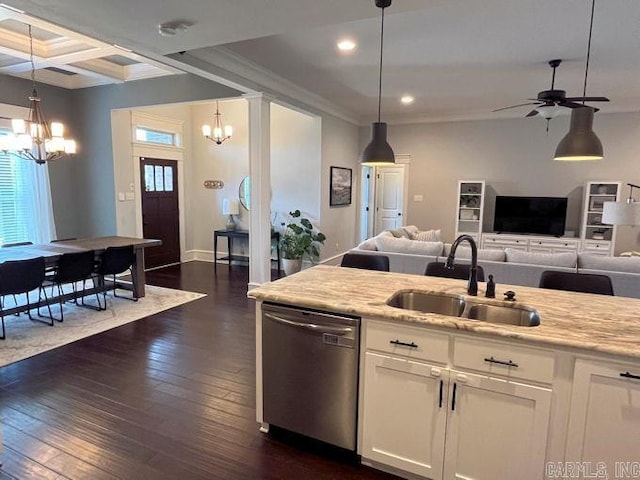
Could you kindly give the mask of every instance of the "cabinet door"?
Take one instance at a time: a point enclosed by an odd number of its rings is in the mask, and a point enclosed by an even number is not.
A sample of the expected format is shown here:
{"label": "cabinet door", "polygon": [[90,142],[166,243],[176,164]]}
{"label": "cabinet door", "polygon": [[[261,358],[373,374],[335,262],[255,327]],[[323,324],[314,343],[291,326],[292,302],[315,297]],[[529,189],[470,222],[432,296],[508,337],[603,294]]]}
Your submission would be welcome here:
{"label": "cabinet door", "polygon": [[366,352],[365,357],[365,376],[364,389],[362,457],[419,475],[434,479],[441,479],[446,421],[447,389],[446,370],[409,360]]}
{"label": "cabinet door", "polygon": [[[566,455],[566,461],[571,462],[605,462],[611,479],[617,473],[616,467],[624,469],[624,462],[638,462],[640,458],[640,364],[628,365],[588,361],[577,359],[574,378]],[[622,475],[618,478],[627,478]]]}
{"label": "cabinet door", "polygon": [[546,445],[551,399],[551,390],[529,385],[455,371],[451,371],[444,470],[444,480],[490,480],[503,479],[536,480],[543,478]]}

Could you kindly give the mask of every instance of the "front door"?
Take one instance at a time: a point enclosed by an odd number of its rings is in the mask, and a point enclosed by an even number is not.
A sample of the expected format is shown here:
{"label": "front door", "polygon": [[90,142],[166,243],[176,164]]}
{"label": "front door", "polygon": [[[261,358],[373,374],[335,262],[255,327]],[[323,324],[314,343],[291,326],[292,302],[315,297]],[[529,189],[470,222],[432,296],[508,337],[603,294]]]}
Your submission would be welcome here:
{"label": "front door", "polygon": [[375,235],[385,230],[391,230],[396,229],[403,225],[404,183],[404,166],[383,167],[377,167],[375,193],[376,203],[375,226]]}
{"label": "front door", "polygon": [[161,246],[145,249],[145,268],[151,268],[180,262],[179,222],[177,168],[177,161],[141,157],[140,166],[141,170],[142,212],[143,238],[163,240]]}

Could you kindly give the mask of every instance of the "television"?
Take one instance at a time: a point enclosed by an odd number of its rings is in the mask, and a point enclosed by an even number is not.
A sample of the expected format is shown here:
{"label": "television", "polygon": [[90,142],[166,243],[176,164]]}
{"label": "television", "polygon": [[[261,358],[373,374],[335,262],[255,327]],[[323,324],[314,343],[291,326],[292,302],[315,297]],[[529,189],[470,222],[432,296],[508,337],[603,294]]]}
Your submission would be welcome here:
{"label": "television", "polygon": [[512,196],[496,196],[495,211],[493,229],[497,232],[562,236],[565,230],[567,207],[567,197],[534,197]]}

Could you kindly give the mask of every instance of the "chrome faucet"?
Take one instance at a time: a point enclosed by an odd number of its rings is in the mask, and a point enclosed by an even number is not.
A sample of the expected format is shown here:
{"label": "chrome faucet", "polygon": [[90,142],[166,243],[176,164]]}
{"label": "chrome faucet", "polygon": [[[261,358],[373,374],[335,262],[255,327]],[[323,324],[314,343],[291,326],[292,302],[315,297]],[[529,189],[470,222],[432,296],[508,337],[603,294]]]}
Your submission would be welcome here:
{"label": "chrome faucet", "polygon": [[455,253],[458,246],[464,240],[468,241],[471,247],[471,263],[469,271],[469,276],[467,294],[476,296],[478,291],[477,276],[477,246],[475,240],[469,235],[465,235],[458,236],[452,245],[446,263],[446,268],[451,269],[455,268],[454,258],[455,260]]}

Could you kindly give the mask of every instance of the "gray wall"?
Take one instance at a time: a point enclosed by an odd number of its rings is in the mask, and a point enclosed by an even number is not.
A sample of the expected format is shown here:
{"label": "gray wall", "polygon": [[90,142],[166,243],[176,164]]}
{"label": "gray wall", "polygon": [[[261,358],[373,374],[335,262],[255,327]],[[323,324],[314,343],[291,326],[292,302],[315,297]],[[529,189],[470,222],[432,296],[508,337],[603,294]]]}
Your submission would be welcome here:
{"label": "gray wall", "polygon": [[[73,204],[77,195],[78,182],[69,181],[75,177],[75,159],[63,158],[49,164],[49,171],[58,238],[76,236],[76,230],[77,216],[73,208],[68,207]],[[73,109],[74,92],[66,89],[37,83],[37,90],[42,100],[43,113],[48,121],[59,120],[63,122],[67,128],[66,133],[78,140],[78,134],[75,124],[75,115]],[[0,103],[29,107],[28,97],[32,90],[32,83],[27,80],[5,75],[0,75]]]}
{"label": "gray wall", "polygon": [[[617,180],[638,184],[640,180],[638,161],[640,157],[640,113],[623,114],[597,114],[594,123],[594,130],[602,141],[605,152],[605,160],[586,162],[555,162],[552,158],[558,143],[568,130],[568,116],[552,119],[547,135],[544,120],[537,118],[526,118],[389,126],[389,141],[397,154],[411,154],[407,223],[417,225],[422,228],[441,228],[446,241],[454,240],[457,182],[462,179],[486,180],[489,192],[503,195],[566,196],[570,198],[567,229],[578,229],[583,184],[589,180]],[[638,227],[619,227],[615,251],[638,250]],[[370,133],[367,126],[360,129],[361,149],[368,142]],[[424,202],[413,202],[413,195],[424,195]],[[492,212],[485,210],[488,223],[493,224]],[[622,195],[628,195],[628,189],[625,185]]]}
{"label": "gray wall", "polygon": [[[75,236],[110,235],[116,233],[115,198],[111,127],[111,109],[192,101],[237,96],[240,92],[208,80],[188,74],[184,74],[76,90],[70,90],[38,84],[38,90],[42,98],[44,114],[49,119],[61,119],[67,126],[69,135],[76,139],[78,144],[78,154],[73,158],[65,158],[50,164],[51,187],[58,237]],[[27,98],[31,90],[31,82],[0,74],[0,103],[28,106]]]}

